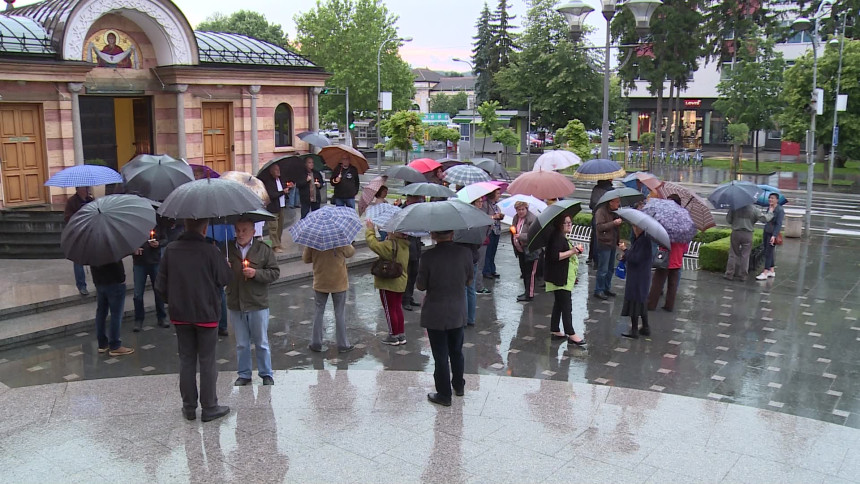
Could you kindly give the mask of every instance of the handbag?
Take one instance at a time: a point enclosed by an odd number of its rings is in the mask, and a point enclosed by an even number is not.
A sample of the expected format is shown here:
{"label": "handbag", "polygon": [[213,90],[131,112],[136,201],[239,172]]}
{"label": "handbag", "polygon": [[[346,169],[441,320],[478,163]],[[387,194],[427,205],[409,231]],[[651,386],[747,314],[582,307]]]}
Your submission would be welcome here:
{"label": "handbag", "polygon": [[654,256],[652,263],[652,267],[656,269],[668,269],[669,261],[669,251],[658,249]]}
{"label": "handbag", "polygon": [[781,233],[778,233],[775,238],[775,245],[782,245],[783,243],[783,238]]}
{"label": "handbag", "polygon": [[379,257],[373,264],[370,272],[375,276],[384,279],[395,279],[400,277],[403,273],[403,268],[401,264],[396,261],[398,249],[396,240],[391,239],[393,246],[393,255],[392,260],[390,260]]}
{"label": "handbag", "polygon": [[617,278],[622,279],[622,280],[626,278],[626,263],[624,260],[620,260],[622,261],[619,261],[615,269],[615,274]]}

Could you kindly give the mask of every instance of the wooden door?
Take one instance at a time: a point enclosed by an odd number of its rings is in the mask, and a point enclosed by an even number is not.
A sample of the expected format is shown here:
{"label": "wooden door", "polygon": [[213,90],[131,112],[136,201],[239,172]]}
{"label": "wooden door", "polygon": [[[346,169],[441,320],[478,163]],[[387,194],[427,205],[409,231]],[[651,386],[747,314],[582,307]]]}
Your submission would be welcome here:
{"label": "wooden door", "polygon": [[232,170],[233,135],[232,130],[232,103],[203,103],[202,111],[203,121],[204,164],[219,173]]}
{"label": "wooden door", "polygon": [[0,177],[3,181],[3,190],[6,206],[19,206],[46,203],[46,190],[43,185],[46,179],[45,149],[43,139],[43,125],[40,106],[27,104],[20,105],[8,104],[0,104]]}

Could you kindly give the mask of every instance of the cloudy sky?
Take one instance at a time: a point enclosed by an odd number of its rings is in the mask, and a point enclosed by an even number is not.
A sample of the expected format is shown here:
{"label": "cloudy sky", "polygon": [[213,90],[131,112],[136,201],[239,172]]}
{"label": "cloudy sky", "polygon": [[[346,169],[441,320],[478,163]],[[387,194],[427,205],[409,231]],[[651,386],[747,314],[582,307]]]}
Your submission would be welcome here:
{"label": "cloudy sky", "polygon": [[[451,61],[453,57],[470,59],[476,22],[484,5],[484,0],[435,0],[429,1],[407,0],[385,0],[390,12],[400,17],[397,25],[400,35],[406,37],[411,36],[414,40],[403,45],[400,55],[414,67],[427,67],[437,70],[469,71],[468,65]],[[316,0],[244,0],[240,2],[233,0],[174,0],[193,26],[215,12],[228,14],[241,9],[253,10],[265,14],[270,22],[281,24],[291,40],[295,39],[296,29],[293,19],[296,14],[315,8]],[[599,13],[599,0],[585,0],[597,10],[588,16],[588,23],[600,30],[592,34],[593,39],[602,39],[605,34],[605,23]],[[522,25],[527,8],[525,0],[510,0],[511,14],[518,16],[513,24]],[[17,0],[17,6],[34,3],[38,0]],[[498,0],[488,0],[491,10],[495,8]],[[602,45],[602,40],[596,40],[595,45]]]}

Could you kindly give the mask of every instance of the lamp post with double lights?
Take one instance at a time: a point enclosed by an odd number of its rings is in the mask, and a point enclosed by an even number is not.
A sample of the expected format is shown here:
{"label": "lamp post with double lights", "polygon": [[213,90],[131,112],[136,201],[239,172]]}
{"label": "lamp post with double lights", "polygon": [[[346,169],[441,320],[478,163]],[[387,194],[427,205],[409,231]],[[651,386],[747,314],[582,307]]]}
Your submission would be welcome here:
{"label": "lamp post with double lights", "polygon": [[[469,125],[469,137],[470,157],[474,159],[474,141],[473,128],[475,116],[475,107],[473,104],[473,113]],[[469,61],[459,58],[454,57],[451,61],[466,63],[470,67],[472,74],[475,74],[475,69],[473,64]],[[467,109],[469,103],[467,97]]]}
{"label": "lamp post with double lights", "polygon": [[[610,84],[610,48],[633,47],[623,45],[611,46],[610,22],[619,8],[619,2],[615,0],[601,0],[602,15],[606,21],[606,34],[605,45],[601,47],[588,47],[586,48],[603,49],[604,53],[603,75],[603,117],[601,133],[601,147],[600,156],[606,160],[609,156],[609,106]],[[662,0],[629,0],[620,4],[620,8],[626,7],[634,16],[636,23],[636,31],[640,39],[645,37],[650,30],[650,19],[655,10],[662,4]],[[581,0],[576,0],[559,5],[555,10],[565,16],[570,28],[571,35],[574,41],[578,41],[581,37],[585,17],[595,9]]]}
{"label": "lamp post with double lights", "polygon": [[833,129],[831,149],[829,161],[828,180],[828,187],[832,187],[834,165],[838,141],[838,119],[841,77],[844,46],[846,23],[846,12],[842,12],[842,18],[841,37],[837,31],[838,40],[833,39],[829,42],[831,45],[838,44],[839,50],[839,55],[836,88],[834,106]]}
{"label": "lamp post with double lights", "polygon": [[[381,89],[381,53],[384,47],[388,42],[395,41],[399,43],[402,42],[409,42],[413,40],[412,37],[400,37],[393,35],[384,40],[379,46],[377,58],[377,110],[376,123],[377,145],[381,144],[382,138],[380,131],[381,112],[382,108]],[[382,149],[378,147],[377,150],[377,158],[376,162],[377,166],[377,172],[381,175]]]}
{"label": "lamp post with double lights", "polygon": [[804,17],[797,18],[791,25],[792,29],[799,32],[812,30],[811,38],[813,58],[813,72],[811,102],[812,108],[810,126],[806,141],[806,161],[808,166],[807,177],[806,211],[805,218],[805,233],[808,238],[811,234],[811,220],[812,190],[814,174],[814,154],[816,147],[815,135],[816,125],[816,118],[823,106],[823,90],[817,89],[817,73],[819,21],[829,15],[833,0],[823,0],[817,9],[812,20]]}

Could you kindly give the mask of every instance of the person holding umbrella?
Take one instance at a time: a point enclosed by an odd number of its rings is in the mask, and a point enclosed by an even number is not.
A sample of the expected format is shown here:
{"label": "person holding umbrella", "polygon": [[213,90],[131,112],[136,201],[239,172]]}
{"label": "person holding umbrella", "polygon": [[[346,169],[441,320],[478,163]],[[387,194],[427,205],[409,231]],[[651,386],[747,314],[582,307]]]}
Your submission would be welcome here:
{"label": "person holding umbrella", "polygon": [[730,249],[725,273],[723,277],[728,280],[736,278],[742,282],[746,281],[749,269],[749,259],[751,251],[754,225],[757,221],[768,222],[774,217],[772,212],[762,213],[750,200],[749,204],[736,208],[730,207],[726,215],[726,222],[731,225]]}
{"label": "person holding umbrella", "polygon": [[[572,302],[571,295],[577,276],[579,263],[577,256],[584,251],[581,245],[573,246],[565,236],[573,229],[572,216],[566,215],[554,219],[553,230],[548,240],[545,258],[545,270],[546,290],[553,293],[554,299],[551,316],[551,339],[567,339],[568,343],[583,347],[586,343],[584,339],[576,334],[572,322]],[[561,332],[560,319],[563,323],[565,332]]]}
{"label": "person holding umbrella", "polygon": [[269,212],[275,215],[275,219],[267,223],[273,251],[277,253],[284,252],[281,243],[281,236],[284,226],[286,199],[292,187],[292,182],[282,182],[280,166],[274,162],[268,169],[268,176],[261,178],[264,183],[270,202],[266,207]]}
{"label": "person holding umbrella", "polygon": [[774,263],[775,247],[778,238],[780,234],[784,217],[784,211],[780,204],[780,194],[772,191],[768,196],[769,205],[765,215],[770,215],[771,219],[765,224],[763,241],[765,262],[763,272],[756,277],[757,280],[764,280],[775,277]]}
{"label": "person holding umbrella", "polygon": [[616,248],[621,247],[619,230],[622,220],[614,211],[620,207],[621,202],[620,198],[615,198],[605,203],[600,205],[594,217],[597,234],[596,239],[596,246],[598,269],[595,290],[593,294],[595,298],[605,300],[616,295],[610,290],[616,255]]}
{"label": "person holding umbrella", "polygon": [[[650,277],[653,254],[651,240],[638,225],[632,224],[632,236],[630,248],[626,250],[623,242],[618,245],[624,252],[623,259],[626,263],[627,273],[625,280],[625,287],[624,302],[621,315],[630,317],[631,323],[631,329],[627,332],[623,332],[622,336],[629,338],[636,339],[638,335],[649,336],[650,332],[648,321],[648,312],[646,306],[650,285]],[[641,319],[642,328],[638,326]]]}
{"label": "person holding umbrella", "polygon": [[[414,289],[418,273],[419,263],[422,252],[423,243],[420,236],[406,235],[409,242],[409,262],[406,268],[407,274],[407,282],[405,291],[403,295],[402,306],[404,310],[411,311],[416,307],[420,307],[420,303],[414,300]],[[407,196],[403,208],[405,208],[416,203],[423,203],[426,198],[417,196]]]}
{"label": "person holding umbrella", "polygon": [[355,198],[360,189],[359,173],[357,168],[350,163],[350,158],[349,154],[343,154],[339,165],[332,171],[331,182],[334,187],[333,201],[336,206],[346,206],[351,208],[355,208]]}
{"label": "person holding umbrella", "polygon": [[334,308],[336,335],[339,353],[345,353],[351,351],[355,348],[349,341],[346,330],[345,313],[345,306],[349,284],[347,260],[355,255],[355,249],[353,245],[347,245],[321,251],[310,247],[305,247],[302,257],[303,262],[312,264],[313,272],[313,287],[315,294],[315,308],[312,333],[309,349],[315,352],[323,352],[322,340],[324,331],[323,319],[329,295],[331,295]]}
{"label": "person holding umbrella", "polygon": [[[659,301],[664,285],[668,282],[663,309],[668,312],[672,312],[680,281],[683,258],[689,246],[689,241],[695,233],[695,228],[691,219],[680,206],[681,202],[680,196],[676,194],[669,194],[665,203],[671,206],[672,202],[678,205],[678,209],[683,212],[679,215],[670,215],[668,220],[678,223],[683,221],[687,223],[687,227],[690,231],[689,238],[672,237],[676,234],[670,232],[671,246],[668,252],[668,263],[666,267],[654,267],[650,290],[648,298],[648,311],[655,310]],[[658,215],[650,210],[651,206],[658,205],[665,202],[655,199],[646,204],[645,212],[653,216]]]}
{"label": "person holding umbrella", "polygon": [[165,321],[166,315],[164,303],[158,293],[154,289],[163,247],[167,245],[167,234],[160,219],[150,233],[150,238],[132,253],[134,285],[134,294],[133,299],[135,324],[132,332],[141,332],[145,313],[143,298],[148,277],[153,288],[158,326],[164,328],[170,327]]}
{"label": "person holding umbrella", "polygon": [[377,237],[374,224],[371,220],[366,220],[366,238],[368,247],[382,259],[393,261],[400,265],[402,269],[401,274],[393,278],[386,278],[374,275],[374,287],[379,290],[380,297],[387,322],[389,333],[382,343],[393,346],[406,344],[403,310],[402,305],[404,292],[406,288],[408,276],[409,252],[409,242],[405,235],[399,232],[389,232],[386,241],[380,241]]}
{"label": "person holding umbrella", "polygon": [[322,188],[325,184],[325,180],[320,172],[314,168],[315,163],[313,158],[309,156],[305,158],[305,167],[307,171],[306,177],[296,182],[296,187],[298,188],[301,208],[301,218],[305,218],[309,212],[320,208],[321,192]]}
{"label": "person holding umbrella", "polygon": [[535,223],[537,219],[529,210],[529,204],[519,200],[515,205],[516,213],[512,220],[511,231],[512,244],[519,262],[520,270],[524,285],[524,293],[516,297],[518,302],[528,302],[532,300],[534,296],[535,275],[537,271],[537,267],[539,255],[539,251],[527,252],[528,235],[531,225]]}
{"label": "person holding umbrella", "polygon": [[[64,221],[67,225],[72,216],[76,213],[86,204],[94,200],[89,186],[75,187],[75,193],[67,200],[64,211]],[[85,296],[89,295],[87,288],[85,269],[83,265],[73,262],[73,267],[76,286],[81,296]]]}
{"label": "person holding umbrella", "polygon": [[[612,189],[612,182],[609,178],[603,180],[599,180],[592,190],[589,203],[589,207],[594,215],[597,208],[598,202],[603,195],[608,191]],[[595,225],[596,219],[593,215],[591,222],[591,228],[590,247],[596,250],[589,250],[589,253],[587,261],[589,263],[593,263],[595,268],[599,267],[597,258],[598,254],[596,240],[597,229]]]}
{"label": "person holding umbrella", "polygon": [[487,244],[483,267],[481,267],[483,278],[494,279],[500,278],[495,266],[495,258],[501,235],[501,221],[504,217],[498,205],[501,195],[501,189],[498,189],[487,195],[484,205],[484,210],[493,220],[493,225],[490,227],[488,244]]}

